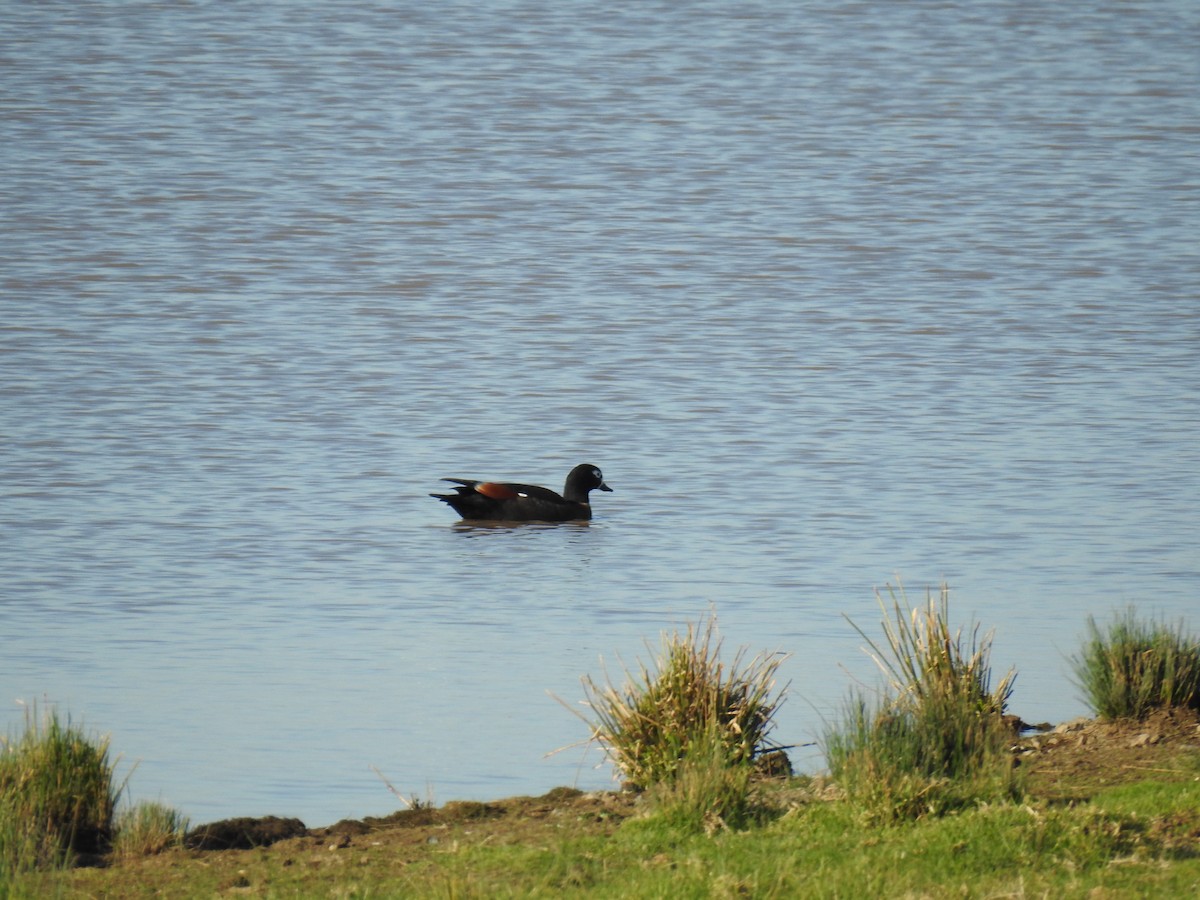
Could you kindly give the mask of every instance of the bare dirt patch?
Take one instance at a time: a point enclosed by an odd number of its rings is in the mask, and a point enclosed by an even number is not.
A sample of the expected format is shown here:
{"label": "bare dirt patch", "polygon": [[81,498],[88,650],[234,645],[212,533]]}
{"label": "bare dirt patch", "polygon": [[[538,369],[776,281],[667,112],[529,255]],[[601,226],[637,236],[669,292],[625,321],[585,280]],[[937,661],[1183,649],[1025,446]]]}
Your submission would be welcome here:
{"label": "bare dirt patch", "polygon": [[1048,731],[1022,737],[1013,745],[1016,762],[1027,770],[1029,793],[1049,800],[1085,800],[1099,789],[1118,784],[1180,775],[1182,759],[1200,752],[1200,713],[1194,710],[1176,709],[1156,712],[1142,720],[1121,720],[1109,721],[1080,719],[1062,724]]}

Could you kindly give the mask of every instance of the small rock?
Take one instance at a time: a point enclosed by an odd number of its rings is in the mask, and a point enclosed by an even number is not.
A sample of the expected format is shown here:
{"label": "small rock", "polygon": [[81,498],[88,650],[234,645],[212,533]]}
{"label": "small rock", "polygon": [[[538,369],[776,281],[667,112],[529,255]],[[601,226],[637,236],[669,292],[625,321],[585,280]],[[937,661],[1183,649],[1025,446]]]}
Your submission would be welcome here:
{"label": "small rock", "polygon": [[769,777],[789,777],[793,775],[793,769],[788,756],[783,750],[776,750],[764,754],[755,758],[754,765],[759,774]]}

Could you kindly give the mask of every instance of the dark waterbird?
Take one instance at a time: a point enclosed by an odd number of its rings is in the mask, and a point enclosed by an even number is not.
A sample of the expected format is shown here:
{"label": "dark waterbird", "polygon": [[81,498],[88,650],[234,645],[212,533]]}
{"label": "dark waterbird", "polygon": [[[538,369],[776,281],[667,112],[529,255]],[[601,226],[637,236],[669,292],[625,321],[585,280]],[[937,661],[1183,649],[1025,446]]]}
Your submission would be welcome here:
{"label": "dark waterbird", "polygon": [[459,485],[453,494],[430,494],[449,505],[466,521],[558,522],[590,520],[592,515],[588,494],[593,490],[612,491],[604,482],[600,469],[590,464],[577,465],[568,475],[562,495],[544,487],[513,483],[485,482],[455,478],[441,479]]}

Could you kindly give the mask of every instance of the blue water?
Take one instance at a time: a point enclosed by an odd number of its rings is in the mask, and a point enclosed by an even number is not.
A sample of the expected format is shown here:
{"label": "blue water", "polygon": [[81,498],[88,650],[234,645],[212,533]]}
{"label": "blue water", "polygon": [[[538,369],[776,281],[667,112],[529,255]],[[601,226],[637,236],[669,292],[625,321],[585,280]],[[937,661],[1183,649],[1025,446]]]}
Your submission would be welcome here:
{"label": "blue water", "polygon": [[[881,615],[872,590],[900,576],[914,601],[946,579],[955,620],[995,628],[994,667],[1019,672],[1011,708],[1031,722],[1086,714],[1068,671],[1086,621],[1128,606],[1197,628],[1200,521],[1200,8],[1189,2],[1114,3],[641,4],[625,9],[542,3],[243,5],[202,3],[6,4],[0,58],[0,728],[19,729],[25,703],[55,704],[122,752],[132,798],[168,801],[199,822],[230,815],[298,815],[312,826],[397,808],[374,766],[399,790],[438,802],[612,784],[597,750],[544,754],[588,736],[575,716],[583,675],[619,677],[668,631],[715,610],[727,649],[790,653],[780,677],[791,684],[775,737],[788,744],[814,741],[851,684],[876,680],[848,618],[871,633]],[[560,484],[584,460],[601,466],[615,493],[596,496],[591,526],[469,529],[429,496],[444,475]],[[799,768],[821,768],[817,749],[795,749]]]}

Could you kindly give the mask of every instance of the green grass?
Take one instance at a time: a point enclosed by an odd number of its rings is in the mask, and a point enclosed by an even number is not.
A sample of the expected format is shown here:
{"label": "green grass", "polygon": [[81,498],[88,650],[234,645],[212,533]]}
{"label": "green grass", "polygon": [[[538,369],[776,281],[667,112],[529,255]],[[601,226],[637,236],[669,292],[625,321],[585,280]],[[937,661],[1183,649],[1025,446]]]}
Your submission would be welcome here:
{"label": "green grass", "polygon": [[716,635],[715,619],[710,617],[698,627],[689,625],[686,634],[666,633],[652,670],[642,663],[636,676],[627,670],[625,683],[617,688],[609,679],[601,685],[588,676],[583,679],[587,704],[596,717],[588,720],[593,739],[601,745],[625,781],[639,788],[676,781],[686,760],[699,753],[703,760],[690,766],[687,773],[694,778],[698,771],[735,767],[748,768],[756,757],[777,747],[769,739],[774,717],[783,699],[783,690],[776,692],[775,674],[784,657],[777,654],[762,654],[747,662],[742,649],[728,666],[720,661],[721,642]]}
{"label": "green grass", "polygon": [[[865,828],[852,805],[814,804],[796,810],[768,826],[747,831],[723,831],[707,837],[661,820],[631,820],[609,839],[584,839],[518,850],[483,846],[458,851],[439,860],[437,872],[415,872],[388,886],[404,894],[474,897],[495,896],[695,897],[1084,896],[1098,888],[1132,891],[1127,896],[1193,896],[1200,879],[1200,858],[1180,845],[1186,831],[1154,833],[1138,815],[1097,804],[1070,809],[1008,804],[974,808],[953,816],[910,821],[889,827]],[[1174,799],[1161,821],[1195,810],[1200,800],[1200,786],[1188,786]]]}
{"label": "green grass", "polygon": [[75,856],[103,853],[109,849],[112,836],[113,811],[120,791],[113,783],[113,766],[108,757],[108,739],[93,739],[68,721],[64,725],[53,710],[39,717],[35,708],[26,715],[25,730],[20,736],[3,739],[0,749],[0,876],[33,869],[68,865]]}
{"label": "green grass", "polygon": [[1116,616],[1106,628],[1101,628],[1093,617],[1088,617],[1086,638],[1080,653],[1070,658],[1075,676],[1086,700],[1097,715],[1107,718],[1143,718],[1153,710],[1177,707],[1200,709],[1200,639],[1186,633],[1182,623],[1174,626],[1139,618],[1135,610],[1131,608]]}
{"label": "green grass", "polygon": [[990,663],[991,634],[980,636],[978,625],[967,635],[949,628],[948,588],[943,586],[937,599],[930,592],[923,606],[910,606],[902,590],[888,587],[890,603],[876,592],[883,615],[884,642],[876,642],[855,626],[888,682],[877,701],[871,702],[859,691],[852,692],[839,721],[826,729],[823,744],[833,778],[857,801],[881,820],[913,818],[1018,796],[1019,788],[1007,747],[1014,735],[1002,719],[1014,680],[1011,672],[992,690]]}

